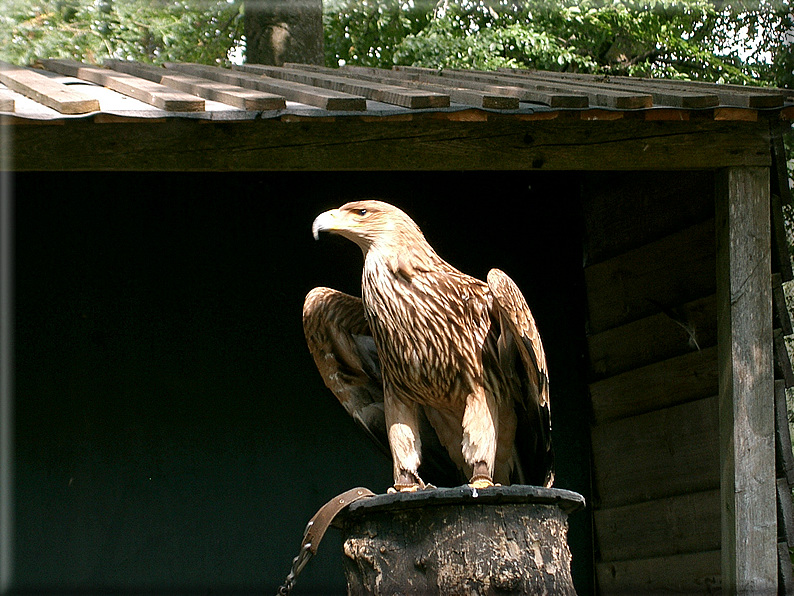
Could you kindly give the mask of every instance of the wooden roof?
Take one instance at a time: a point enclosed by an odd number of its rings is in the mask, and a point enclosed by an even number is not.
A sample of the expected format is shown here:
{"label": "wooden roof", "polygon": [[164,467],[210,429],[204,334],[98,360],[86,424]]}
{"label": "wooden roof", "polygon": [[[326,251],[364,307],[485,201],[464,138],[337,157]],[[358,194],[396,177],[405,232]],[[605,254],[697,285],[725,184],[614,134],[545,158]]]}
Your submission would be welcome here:
{"label": "wooden roof", "polygon": [[616,120],[627,117],[648,120],[679,120],[701,119],[755,121],[762,112],[776,112],[785,120],[794,119],[794,91],[681,81],[503,69],[495,72],[409,67],[396,67],[392,70],[348,66],[337,69],[291,63],[281,67],[242,65],[230,69],[193,64],[168,64],[165,69],[133,62],[110,60],[104,68],[66,60],[42,60],[37,69],[0,63],[0,112],[15,115],[14,120],[53,120],[100,115],[127,118],[188,118],[210,120],[291,119],[335,117],[411,120],[416,117],[456,120],[487,120],[492,113],[524,120],[563,118]]}
{"label": "wooden roof", "polygon": [[392,70],[357,67],[334,69],[292,63],[281,67],[242,65],[232,69],[181,63],[162,68],[126,61],[109,61],[102,67],[65,60],[42,60],[36,69],[0,63],[0,123],[11,129],[11,167],[15,170],[198,171],[487,170],[672,170],[771,165],[770,141],[794,120],[794,95],[787,90],[687,82],[511,70],[489,72],[396,67]]}

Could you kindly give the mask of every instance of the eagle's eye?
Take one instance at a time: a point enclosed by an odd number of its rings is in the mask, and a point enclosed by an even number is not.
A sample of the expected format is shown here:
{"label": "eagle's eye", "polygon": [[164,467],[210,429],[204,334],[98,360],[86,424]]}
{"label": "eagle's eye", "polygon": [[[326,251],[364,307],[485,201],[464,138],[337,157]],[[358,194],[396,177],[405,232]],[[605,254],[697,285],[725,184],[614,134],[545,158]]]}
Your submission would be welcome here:
{"label": "eagle's eye", "polygon": [[359,209],[356,211],[357,215],[364,217],[368,212],[367,209],[361,208],[363,209]]}

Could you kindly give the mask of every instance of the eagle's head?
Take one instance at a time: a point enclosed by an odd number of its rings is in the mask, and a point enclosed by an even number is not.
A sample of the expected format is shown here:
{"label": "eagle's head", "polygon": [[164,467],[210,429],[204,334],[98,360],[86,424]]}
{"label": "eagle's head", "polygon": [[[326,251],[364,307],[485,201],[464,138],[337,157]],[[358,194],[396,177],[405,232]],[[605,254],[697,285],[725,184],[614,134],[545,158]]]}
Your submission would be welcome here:
{"label": "eagle's head", "polygon": [[327,211],[319,215],[314,221],[312,227],[313,236],[317,240],[321,231],[338,234],[356,243],[365,254],[374,249],[381,252],[393,252],[403,247],[425,242],[421,231],[411,218],[398,208],[378,200],[362,200],[348,203],[338,208]]}

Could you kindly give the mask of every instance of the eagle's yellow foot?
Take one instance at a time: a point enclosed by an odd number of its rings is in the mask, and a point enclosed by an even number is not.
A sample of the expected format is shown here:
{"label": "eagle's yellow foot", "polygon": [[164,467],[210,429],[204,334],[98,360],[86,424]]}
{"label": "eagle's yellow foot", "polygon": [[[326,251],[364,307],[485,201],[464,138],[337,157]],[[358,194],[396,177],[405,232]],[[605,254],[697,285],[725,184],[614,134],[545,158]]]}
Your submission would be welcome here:
{"label": "eagle's yellow foot", "polygon": [[414,492],[425,489],[426,487],[425,483],[416,475],[410,472],[402,471],[396,481],[393,487],[388,489],[386,492],[390,494],[398,492]]}
{"label": "eagle's yellow foot", "polygon": [[477,470],[477,467],[486,467],[479,463],[475,468],[475,473],[469,481],[469,486],[474,489],[482,489],[492,487],[494,486],[493,479],[486,471],[484,472]]}
{"label": "eagle's yellow foot", "polygon": [[469,486],[473,489],[482,489],[492,487],[494,486],[493,479],[486,463],[481,461],[474,464],[473,467],[473,474],[469,481]]}
{"label": "eagle's yellow foot", "polygon": [[404,492],[416,492],[424,488],[417,484],[408,486],[400,485],[396,485],[387,489],[387,494],[393,494],[399,492],[403,493]]}

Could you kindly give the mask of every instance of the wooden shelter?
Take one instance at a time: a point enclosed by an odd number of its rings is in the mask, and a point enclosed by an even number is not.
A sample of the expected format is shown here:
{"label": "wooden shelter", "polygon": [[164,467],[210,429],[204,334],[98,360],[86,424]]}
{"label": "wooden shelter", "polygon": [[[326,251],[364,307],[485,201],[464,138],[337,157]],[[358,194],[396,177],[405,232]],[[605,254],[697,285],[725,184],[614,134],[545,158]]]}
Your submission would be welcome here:
{"label": "wooden shelter", "polygon": [[[333,184],[381,174],[394,185],[414,178],[418,187],[458,176],[475,185],[453,187],[472,196],[431,197],[417,189],[411,215],[441,211],[451,222],[495,222],[525,234],[524,239],[489,231],[509,248],[513,270],[493,262],[534,287],[527,294],[550,352],[554,431],[561,468],[557,486],[585,494],[589,507],[571,518],[574,581],[580,593],[685,592],[768,593],[794,590],[788,548],[794,546],[791,497],[794,475],[784,393],[794,380],[783,336],[793,333],[782,286],[793,279],[781,208],[791,202],[781,138],[794,118],[794,91],[721,85],[528,71],[483,72],[396,67],[391,71],[349,67],[336,70],[304,65],[244,66],[229,70],[183,63],[161,68],[113,61],[106,68],[48,59],[37,70],[4,65],[0,69],[2,125],[10,134],[11,162],[27,194],[17,196],[18,207],[35,197],[37,176],[57,171],[44,188],[52,193],[59,175],[89,185],[103,172],[138,174],[146,184],[185,172],[210,172],[228,182],[248,171],[279,177],[286,172],[314,173],[317,189],[332,199],[343,194]],[[562,260],[565,247],[584,251],[584,261]],[[559,310],[573,304],[581,304],[584,321]],[[109,173],[100,179],[112,194],[122,192]],[[521,199],[528,184],[544,193],[541,198]],[[293,177],[277,188],[288,189],[300,181]],[[555,269],[566,282],[549,283]],[[448,251],[457,235],[450,229]]]}

